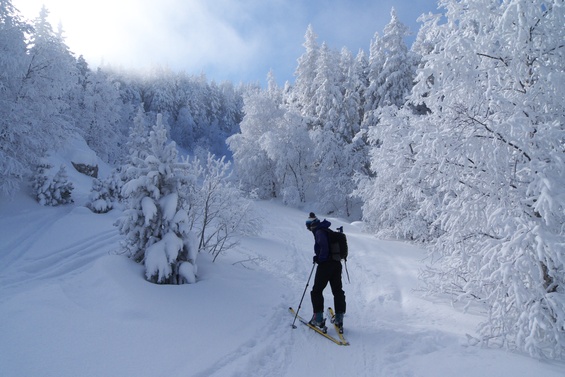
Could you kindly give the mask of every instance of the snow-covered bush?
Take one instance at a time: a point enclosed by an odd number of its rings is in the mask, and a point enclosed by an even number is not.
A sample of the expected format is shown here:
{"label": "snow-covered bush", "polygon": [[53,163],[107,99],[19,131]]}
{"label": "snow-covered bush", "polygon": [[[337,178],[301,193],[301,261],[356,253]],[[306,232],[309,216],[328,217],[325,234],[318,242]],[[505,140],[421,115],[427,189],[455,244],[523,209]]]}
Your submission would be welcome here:
{"label": "snow-covered bush", "polygon": [[36,199],[42,205],[54,206],[71,203],[72,201],[71,194],[74,188],[73,184],[68,179],[65,166],[63,164],[54,176],[49,176],[52,166],[48,164],[39,164],[37,168],[36,173],[33,178],[32,183]]}
{"label": "snow-covered bush", "polygon": [[91,210],[96,213],[105,213],[115,208],[116,204],[121,202],[123,198],[122,199],[121,191],[124,184],[121,169],[114,169],[109,177],[103,180],[99,179],[94,179],[89,201],[86,205]]}
{"label": "snow-covered bush", "polygon": [[253,202],[245,198],[242,192],[230,178],[231,174],[231,163],[226,162],[224,158],[217,159],[212,154],[208,154],[205,164],[196,158],[185,161],[186,173],[195,179],[196,183],[193,187],[193,191],[190,195],[191,204],[190,221],[191,227],[198,235],[198,249],[206,251],[212,254],[215,260],[219,255],[237,244],[238,236],[256,234],[262,228],[253,209]]}

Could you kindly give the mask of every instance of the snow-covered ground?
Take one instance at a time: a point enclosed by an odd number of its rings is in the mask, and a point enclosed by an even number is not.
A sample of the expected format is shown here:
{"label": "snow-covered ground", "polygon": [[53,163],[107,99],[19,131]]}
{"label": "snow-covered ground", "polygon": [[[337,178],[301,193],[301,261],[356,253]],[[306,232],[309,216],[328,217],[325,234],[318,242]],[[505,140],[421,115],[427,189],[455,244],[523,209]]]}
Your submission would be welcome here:
{"label": "snow-covered ground", "polygon": [[[413,246],[398,242],[382,241],[362,232],[360,226],[331,218],[332,227],[343,225],[350,244],[349,270],[351,282],[344,276],[348,310],[344,323],[350,347],[337,346],[302,325],[292,330],[293,317],[286,311],[290,305],[297,308],[312,266],[313,238],[303,225],[308,212],[285,207],[275,202],[257,202],[257,209],[263,218],[263,228],[259,236],[243,239],[239,246],[212,263],[209,255],[201,254],[198,261],[199,280],[195,285],[159,286],[144,281],[142,267],[116,252],[120,237],[113,224],[119,213],[96,215],[83,206],[90,187],[90,180],[77,174],[69,165],[68,172],[75,185],[75,204],[59,207],[43,207],[22,193],[13,200],[0,199],[0,376],[67,377],[133,376],[137,377],[278,376],[361,376],[406,377],[565,376],[565,363],[540,361],[516,353],[468,345],[466,337],[484,317],[480,312],[464,313],[447,302],[423,298],[415,291],[423,251]],[[307,318],[311,315],[309,288],[300,312]],[[333,305],[329,286],[326,290],[326,306]]]}

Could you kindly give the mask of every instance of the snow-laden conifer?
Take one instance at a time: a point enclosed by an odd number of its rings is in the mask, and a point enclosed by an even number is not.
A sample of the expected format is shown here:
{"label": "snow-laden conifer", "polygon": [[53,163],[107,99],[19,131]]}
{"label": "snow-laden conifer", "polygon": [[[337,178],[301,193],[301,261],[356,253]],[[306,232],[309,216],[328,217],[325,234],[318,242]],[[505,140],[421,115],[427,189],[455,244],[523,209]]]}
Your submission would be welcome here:
{"label": "snow-laden conifer", "polygon": [[373,105],[373,109],[379,108],[390,105],[394,105],[400,108],[405,102],[407,96],[412,88],[415,76],[415,72],[418,61],[415,54],[410,51],[405,42],[405,38],[411,34],[408,27],[401,22],[398,18],[394,7],[391,11],[391,21],[385,26],[382,39],[377,46],[382,65],[377,68],[376,77],[374,77],[374,96],[376,101]]}
{"label": "snow-laden conifer", "polygon": [[188,203],[183,186],[191,184],[177,164],[177,153],[175,143],[167,140],[167,132],[160,116],[158,116],[156,124],[150,133],[148,141],[149,147],[143,159],[137,151],[132,151],[136,156],[126,168],[127,181],[122,188],[122,194],[126,200],[124,213],[117,224],[125,239],[122,244],[125,252],[134,260],[144,264],[147,281],[163,284],[173,284],[192,283],[196,281],[196,265],[197,247],[194,236],[190,231],[188,215]]}
{"label": "snow-laden conifer", "polygon": [[315,106],[312,100],[317,88],[315,78],[317,74],[316,72],[320,51],[320,47],[317,42],[317,36],[314,31],[312,25],[309,25],[306,32],[304,45],[305,49],[304,54],[298,60],[298,65],[295,72],[296,79],[291,93],[289,102],[294,106],[305,116],[314,116],[315,112]]}

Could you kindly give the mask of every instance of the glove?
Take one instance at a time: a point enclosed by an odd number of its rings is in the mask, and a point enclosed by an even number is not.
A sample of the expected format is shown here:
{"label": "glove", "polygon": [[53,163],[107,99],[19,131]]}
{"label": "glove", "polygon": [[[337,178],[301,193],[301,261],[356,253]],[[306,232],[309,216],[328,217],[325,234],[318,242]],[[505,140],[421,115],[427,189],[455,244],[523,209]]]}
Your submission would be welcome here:
{"label": "glove", "polygon": [[313,263],[316,263],[317,265],[318,261],[318,256],[316,255],[314,255],[313,259]]}

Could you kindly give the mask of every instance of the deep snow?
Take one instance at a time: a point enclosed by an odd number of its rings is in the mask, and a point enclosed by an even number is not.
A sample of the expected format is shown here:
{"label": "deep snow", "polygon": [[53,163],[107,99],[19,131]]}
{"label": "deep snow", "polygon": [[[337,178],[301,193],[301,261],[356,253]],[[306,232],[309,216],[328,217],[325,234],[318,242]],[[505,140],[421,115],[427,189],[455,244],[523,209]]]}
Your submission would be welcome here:
{"label": "deep snow", "polygon": [[[181,377],[228,376],[363,376],[410,377],[565,376],[565,363],[541,361],[503,350],[469,345],[466,337],[485,316],[476,310],[465,313],[445,300],[424,298],[416,291],[423,253],[422,249],[403,243],[379,240],[363,232],[360,225],[331,218],[332,227],[343,226],[349,237],[350,255],[348,266],[351,284],[344,275],[348,312],[344,321],[349,347],[337,346],[305,327],[291,328],[292,318],[286,308],[297,307],[312,266],[312,235],[305,229],[304,221],[311,208],[295,210],[270,201],[256,202],[257,212],[262,217],[263,228],[259,236],[243,238],[238,247],[212,262],[210,256],[201,253],[197,262],[199,274],[197,284],[178,286],[159,286],[144,281],[142,267],[115,252],[121,238],[113,224],[119,214],[117,210],[105,215],[94,214],[84,206],[90,187],[90,179],[75,172],[70,163],[66,168],[75,186],[75,204],[58,207],[42,207],[23,193],[12,200],[0,198],[0,377],[26,376],[87,377],[92,376]],[[307,318],[312,314],[308,290],[300,313]],[[325,292],[326,306],[334,305],[329,288]]]}

